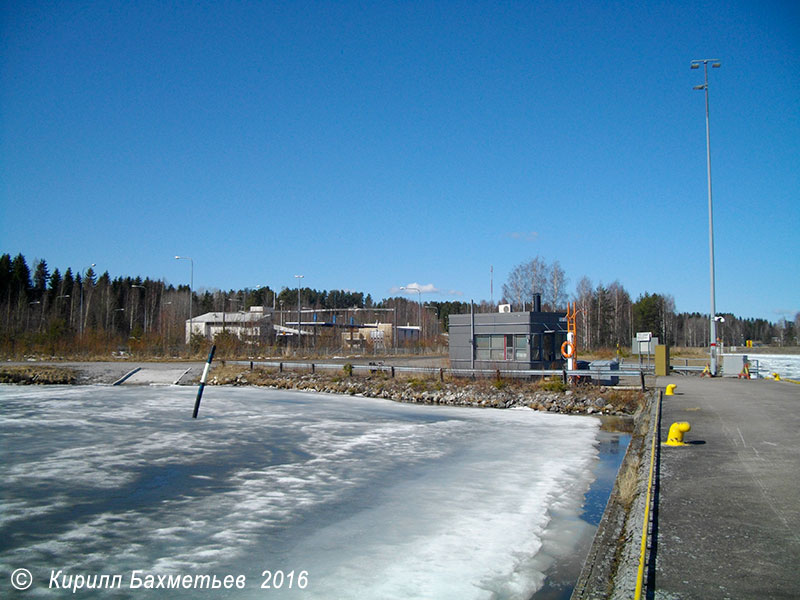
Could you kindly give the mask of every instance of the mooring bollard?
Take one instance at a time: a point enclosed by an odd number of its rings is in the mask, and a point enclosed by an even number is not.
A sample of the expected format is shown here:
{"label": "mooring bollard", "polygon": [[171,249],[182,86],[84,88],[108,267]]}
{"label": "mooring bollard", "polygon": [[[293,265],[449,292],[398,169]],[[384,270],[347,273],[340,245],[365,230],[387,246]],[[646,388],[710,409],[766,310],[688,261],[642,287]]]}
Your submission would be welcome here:
{"label": "mooring bollard", "polygon": [[212,345],[210,352],[201,377],[193,413],[193,418],[197,418],[198,413],[201,400],[207,377],[213,357],[215,352],[216,346]]}
{"label": "mooring bollard", "polygon": [[683,440],[685,433],[691,430],[691,425],[687,422],[674,422],[670,427],[668,434],[668,439],[665,445],[670,446],[682,446],[686,445]]}
{"label": "mooring bollard", "polygon": [[671,396],[675,395],[674,392],[676,388],[676,384],[668,384],[666,388],[666,390],[665,395],[670,396]]}

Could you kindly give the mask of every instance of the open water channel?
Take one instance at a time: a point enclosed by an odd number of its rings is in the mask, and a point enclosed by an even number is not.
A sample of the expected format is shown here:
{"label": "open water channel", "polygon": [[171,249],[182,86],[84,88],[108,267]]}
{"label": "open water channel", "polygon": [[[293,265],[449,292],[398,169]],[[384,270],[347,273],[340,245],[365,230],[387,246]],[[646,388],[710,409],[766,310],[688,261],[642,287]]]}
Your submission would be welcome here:
{"label": "open water channel", "polygon": [[[2,512],[0,516],[0,597],[62,597],[64,588],[84,578],[76,597],[342,598],[527,599],[536,593],[550,598],[565,595],[596,528],[629,437],[601,432],[598,419],[538,413],[533,411],[431,407],[352,397],[247,388],[207,388],[197,421],[190,418],[196,390],[183,387],[0,387]],[[152,585],[182,577],[179,588],[146,590],[147,576]],[[229,574],[232,587],[197,591],[210,578],[223,582]],[[90,584],[116,582],[113,589],[87,589]],[[30,589],[17,591],[26,581],[22,568],[30,573]]]}

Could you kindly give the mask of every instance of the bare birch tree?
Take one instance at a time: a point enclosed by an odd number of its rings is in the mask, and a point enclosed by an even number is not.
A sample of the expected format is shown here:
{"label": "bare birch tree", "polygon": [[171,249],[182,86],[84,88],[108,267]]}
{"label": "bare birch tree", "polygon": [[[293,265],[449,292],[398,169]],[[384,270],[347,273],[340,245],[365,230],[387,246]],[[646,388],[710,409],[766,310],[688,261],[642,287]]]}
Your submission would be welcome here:
{"label": "bare birch tree", "polygon": [[566,289],[567,279],[559,261],[556,258],[549,267],[548,298],[548,302],[550,306],[550,310],[555,311],[564,308],[567,301]]}

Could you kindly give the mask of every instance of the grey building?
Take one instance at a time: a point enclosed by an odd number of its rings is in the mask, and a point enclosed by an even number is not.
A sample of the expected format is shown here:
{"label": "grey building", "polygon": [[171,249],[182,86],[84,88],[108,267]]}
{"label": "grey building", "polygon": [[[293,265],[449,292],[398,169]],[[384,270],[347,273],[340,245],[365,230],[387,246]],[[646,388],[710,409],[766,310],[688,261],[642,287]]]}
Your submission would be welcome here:
{"label": "grey building", "polygon": [[[562,368],[565,361],[561,354],[561,346],[567,338],[566,318],[564,312],[544,312],[540,310],[527,312],[508,312],[449,315],[449,353],[451,369],[486,369],[519,370]],[[507,306],[501,304],[501,310]]]}

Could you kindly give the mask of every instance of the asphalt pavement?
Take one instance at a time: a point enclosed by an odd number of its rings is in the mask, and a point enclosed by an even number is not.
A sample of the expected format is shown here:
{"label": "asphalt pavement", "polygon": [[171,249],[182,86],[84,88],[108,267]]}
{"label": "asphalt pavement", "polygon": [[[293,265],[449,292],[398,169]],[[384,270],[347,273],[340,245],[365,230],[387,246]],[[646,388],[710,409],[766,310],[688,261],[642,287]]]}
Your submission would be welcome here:
{"label": "asphalt pavement", "polygon": [[661,446],[653,519],[655,532],[648,571],[647,597],[660,599],[767,598],[800,598],[800,385],[785,382],[673,376],[658,379],[658,387],[677,383],[676,396],[664,396],[662,407],[661,440],[666,442],[668,429],[673,422],[688,421],[692,429],[685,434],[686,447]]}

